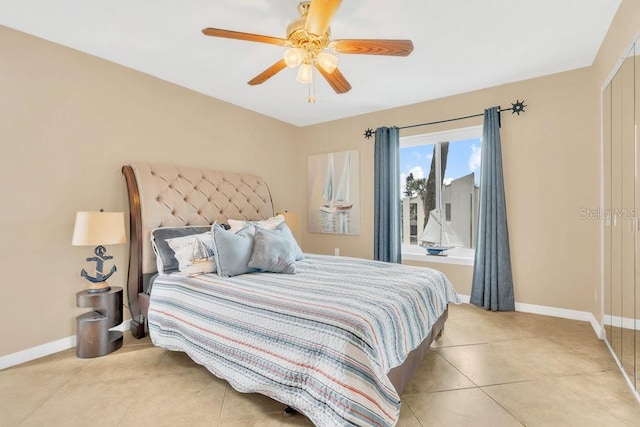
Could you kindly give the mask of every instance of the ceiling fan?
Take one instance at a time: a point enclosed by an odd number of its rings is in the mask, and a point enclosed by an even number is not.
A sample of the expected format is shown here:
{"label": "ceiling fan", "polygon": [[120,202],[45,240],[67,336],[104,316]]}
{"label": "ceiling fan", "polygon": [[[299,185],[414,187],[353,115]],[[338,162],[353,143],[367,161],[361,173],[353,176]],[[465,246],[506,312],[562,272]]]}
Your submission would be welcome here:
{"label": "ceiling fan", "polygon": [[374,55],[407,56],[414,50],[412,40],[358,39],[331,40],[329,22],[343,0],[312,0],[301,2],[298,7],[301,16],[290,23],[287,28],[287,38],[281,38],[214,28],[205,28],[201,32],[208,36],[219,37],[279,45],[287,48],[284,53],[283,58],[250,80],[248,85],[259,85],[287,67],[292,68],[299,67],[297,78],[299,82],[310,85],[313,81],[313,75],[316,69],[338,94],[345,93],[351,89],[351,85],[337,67],[338,58],[327,51],[343,54],[363,54]]}

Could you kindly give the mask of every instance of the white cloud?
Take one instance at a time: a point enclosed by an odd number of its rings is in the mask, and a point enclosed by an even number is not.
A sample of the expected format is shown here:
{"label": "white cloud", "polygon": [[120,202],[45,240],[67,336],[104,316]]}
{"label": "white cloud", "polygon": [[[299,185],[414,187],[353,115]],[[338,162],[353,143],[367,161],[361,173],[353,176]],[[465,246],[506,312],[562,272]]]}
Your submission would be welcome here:
{"label": "white cloud", "polygon": [[419,166],[415,166],[417,167],[412,168],[407,175],[411,173],[413,173],[414,178],[417,179],[421,179],[425,177],[423,168]]}
{"label": "white cloud", "polygon": [[419,179],[424,178],[424,171],[422,167],[418,166],[417,166],[412,168],[406,173],[407,174],[403,173],[400,174],[401,196],[404,197],[404,193],[406,188],[406,179],[409,174],[413,173],[414,180],[415,179]]}
{"label": "white cloud", "polygon": [[480,168],[481,160],[481,147],[477,146],[474,143],[471,147],[472,152],[470,156],[469,155],[468,164],[469,170],[472,172],[476,172]]}
{"label": "white cloud", "polygon": [[449,177],[450,178],[446,178],[443,180],[443,184],[446,185],[450,185],[453,180],[453,178]]}
{"label": "white cloud", "polygon": [[403,199],[405,191],[406,187],[406,180],[407,174],[401,173],[400,176],[400,183],[401,187],[400,188],[401,196]]}

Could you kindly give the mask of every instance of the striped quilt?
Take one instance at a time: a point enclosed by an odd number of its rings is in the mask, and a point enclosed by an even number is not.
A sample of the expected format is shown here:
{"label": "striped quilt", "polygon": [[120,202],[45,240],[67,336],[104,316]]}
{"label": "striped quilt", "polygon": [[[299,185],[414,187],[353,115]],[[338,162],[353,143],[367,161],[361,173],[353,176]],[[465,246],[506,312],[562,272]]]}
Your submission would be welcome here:
{"label": "striped quilt", "polygon": [[385,373],[401,364],[409,352],[420,344],[450,302],[459,303],[456,292],[442,273],[430,269],[344,257],[310,255],[297,263],[297,275],[267,273],[247,274],[229,278],[208,274],[188,278],[180,275],[159,276],[153,284],[148,317],[151,339],[155,345],[187,353],[194,361],[205,366],[215,375],[226,380],[238,391],[261,393],[301,411],[317,426],[393,426],[398,420],[401,399]]}

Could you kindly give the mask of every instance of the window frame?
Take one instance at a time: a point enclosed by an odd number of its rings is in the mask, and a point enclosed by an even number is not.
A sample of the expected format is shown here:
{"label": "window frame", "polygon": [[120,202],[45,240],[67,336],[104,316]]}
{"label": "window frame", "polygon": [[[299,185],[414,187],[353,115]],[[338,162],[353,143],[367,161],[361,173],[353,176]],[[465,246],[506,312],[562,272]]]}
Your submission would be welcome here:
{"label": "window frame", "polygon": [[[482,140],[483,125],[480,125],[466,127],[403,137],[400,137],[400,149],[405,148],[426,145],[436,145],[437,156],[440,154],[439,143],[446,141],[452,142],[476,138]],[[455,248],[447,250],[447,257],[427,256],[424,248],[414,245],[408,245],[403,243],[401,246],[402,259],[417,261],[440,263],[464,265],[473,265],[475,257],[475,249],[467,248]],[[440,162],[436,162],[436,187],[437,189],[436,198],[438,204],[440,200],[442,184],[440,174]]]}

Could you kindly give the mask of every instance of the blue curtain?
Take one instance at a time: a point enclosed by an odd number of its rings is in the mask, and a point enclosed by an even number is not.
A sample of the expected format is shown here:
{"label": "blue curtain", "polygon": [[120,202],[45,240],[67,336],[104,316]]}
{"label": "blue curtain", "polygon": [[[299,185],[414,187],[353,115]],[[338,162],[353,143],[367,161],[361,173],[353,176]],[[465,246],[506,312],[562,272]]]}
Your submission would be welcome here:
{"label": "blue curtain", "polygon": [[399,129],[395,127],[382,127],[377,129],[375,134],[374,175],[374,259],[388,262],[401,263],[401,225],[400,208],[401,204],[400,185],[399,142]]}
{"label": "blue curtain", "polygon": [[484,121],[481,160],[480,194],[478,218],[478,229],[470,303],[495,311],[515,311],[512,274],[507,223],[502,161],[500,133],[499,126],[499,106],[484,110]]}

